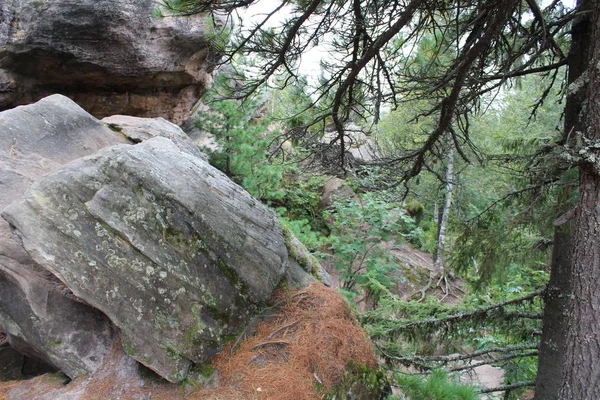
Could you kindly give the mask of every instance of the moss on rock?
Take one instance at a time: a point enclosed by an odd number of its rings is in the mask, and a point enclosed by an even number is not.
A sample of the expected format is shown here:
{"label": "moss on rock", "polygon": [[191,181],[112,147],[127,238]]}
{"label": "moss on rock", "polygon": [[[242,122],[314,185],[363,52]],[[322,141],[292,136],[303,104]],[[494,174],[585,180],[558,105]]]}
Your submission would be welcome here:
{"label": "moss on rock", "polygon": [[282,225],[284,240],[288,251],[289,257],[300,265],[303,270],[307,272],[319,281],[328,286],[331,286],[331,278],[329,274],[319,262],[315,256],[313,256],[303,243],[293,234],[290,229]]}

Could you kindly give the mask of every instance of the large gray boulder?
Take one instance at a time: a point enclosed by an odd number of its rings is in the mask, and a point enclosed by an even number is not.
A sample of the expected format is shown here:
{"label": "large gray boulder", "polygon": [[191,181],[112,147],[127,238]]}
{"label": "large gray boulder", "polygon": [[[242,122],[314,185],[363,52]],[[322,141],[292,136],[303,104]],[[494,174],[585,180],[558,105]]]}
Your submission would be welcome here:
{"label": "large gray boulder", "polygon": [[35,183],[23,197],[6,208],[2,215],[11,225],[33,259],[60,279],[76,296],[108,316],[120,331],[125,349],[131,356],[171,381],[184,379],[191,364],[205,361],[222,347],[223,337],[239,331],[256,308],[268,300],[286,273],[288,254],[276,215],[206,162],[182,150],[169,139],[156,137],[134,146],[124,145],[107,148],[91,156],[74,161]]}
{"label": "large gray boulder", "polygon": [[[7,223],[0,219],[0,330],[4,330],[12,347],[27,355],[61,370],[71,377],[98,369],[112,342],[113,333],[108,319],[99,312],[77,301],[69,290],[57,278],[35,263],[14,238]],[[35,180],[47,173],[57,170],[62,164],[92,153],[104,147],[127,142],[122,135],[110,130],[66,97],[56,95],[44,99],[33,105],[0,112],[0,195],[0,210],[23,195]]]}
{"label": "large gray boulder", "polygon": [[50,1],[28,0],[5,0],[0,3],[0,110],[32,102],[53,93],[61,93],[68,96],[97,117],[119,114],[142,116],[160,116],[179,123],[186,117],[211,80],[211,72],[219,57],[214,47],[214,38],[221,33],[222,21],[207,15],[160,18],[152,16],[160,2],[156,0],[58,0]]}
{"label": "large gray boulder", "polygon": [[289,232],[284,232],[274,214],[202,159],[202,155],[179,127],[161,119],[146,119],[121,116],[98,121],[64,96],[54,95],[32,105],[0,113],[0,144],[6,151],[0,153],[0,208],[6,221],[0,219],[0,332],[7,332],[10,346],[73,377],[98,370],[117,334],[122,340],[124,351],[172,382],[182,380],[193,363],[202,363],[221,348],[224,338],[243,329],[258,307],[263,306],[281,281],[294,288],[310,283],[315,275],[326,282],[328,278],[318,263]]}

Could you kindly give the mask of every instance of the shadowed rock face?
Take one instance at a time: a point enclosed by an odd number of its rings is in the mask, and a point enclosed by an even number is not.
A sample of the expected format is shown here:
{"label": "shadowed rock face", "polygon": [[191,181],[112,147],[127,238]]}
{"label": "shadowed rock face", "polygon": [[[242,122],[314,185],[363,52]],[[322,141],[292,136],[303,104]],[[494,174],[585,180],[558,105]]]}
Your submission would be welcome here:
{"label": "shadowed rock face", "polygon": [[210,74],[218,57],[206,36],[214,22],[211,17],[200,15],[190,17],[160,18],[151,16],[158,3],[154,0],[126,0],[117,2],[109,0],[61,0],[55,1],[7,0],[0,3],[0,110],[32,102],[52,93],[61,93],[71,98],[96,117],[118,114],[141,116],[159,116],[178,122],[184,119],[211,80]]}

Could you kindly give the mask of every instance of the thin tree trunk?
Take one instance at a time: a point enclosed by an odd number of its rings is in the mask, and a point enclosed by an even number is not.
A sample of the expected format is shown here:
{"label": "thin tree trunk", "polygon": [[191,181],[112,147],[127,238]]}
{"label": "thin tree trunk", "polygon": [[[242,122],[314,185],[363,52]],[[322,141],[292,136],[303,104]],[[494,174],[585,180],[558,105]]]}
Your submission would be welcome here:
{"label": "thin tree trunk", "polygon": [[586,95],[581,117],[584,123],[582,131],[576,133],[583,147],[576,152],[584,157],[580,163],[579,193],[580,195],[577,216],[577,229],[574,239],[574,249],[572,263],[572,300],[567,341],[567,349],[561,390],[558,397],[562,400],[600,400],[600,168],[598,151],[594,146],[600,139],[600,0],[579,0],[580,11],[589,10],[583,19],[574,23],[573,35],[587,34],[587,41],[583,40],[591,49],[588,66],[584,74],[587,84],[585,88]]}
{"label": "thin tree trunk", "polygon": [[448,133],[448,144],[446,176],[445,175],[446,183],[446,189],[445,200],[438,231],[438,242],[434,265],[434,271],[437,273],[441,273],[444,268],[443,258],[445,253],[446,237],[446,232],[448,220],[452,202],[452,198],[454,175],[454,144],[451,135]]}

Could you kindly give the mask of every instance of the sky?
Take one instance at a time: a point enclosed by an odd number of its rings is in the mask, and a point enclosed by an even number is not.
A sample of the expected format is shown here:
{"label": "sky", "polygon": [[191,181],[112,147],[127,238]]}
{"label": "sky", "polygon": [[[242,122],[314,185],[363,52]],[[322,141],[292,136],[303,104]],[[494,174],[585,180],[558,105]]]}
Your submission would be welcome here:
{"label": "sky", "polygon": [[[300,68],[301,73],[309,77],[309,80],[316,80],[320,72],[320,60],[326,58],[328,53],[327,49],[323,46],[317,46],[308,51],[302,58]],[[240,14],[245,24],[248,23],[248,25],[261,21],[264,16],[280,4],[280,0],[260,0],[246,9],[248,10],[243,10]],[[286,5],[279,13],[272,17],[267,26],[272,26],[276,25],[284,19],[289,14],[291,7]],[[574,7],[576,0],[562,0],[563,4],[570,8]],[[553,0],[541,0],[541,8],[548,6]]]}
{"label": "sky", "polygon": [[[302,57],[300,69],[303,75],[310,77],[318,77],[320,70],[320,60],[327,56],[327,50],[322,47],[314,47],[310,50]],[[276,0],[261,0],[250,6],[243,17],[245,23],[246,19],[250,24],[260,22],[268,12],[272,11],[281,2]],[[276,25],[284,19],[290,12],[291,8],[290,6],[286,6],[276,15],[271,18],[267,26],[272,26]]]}

